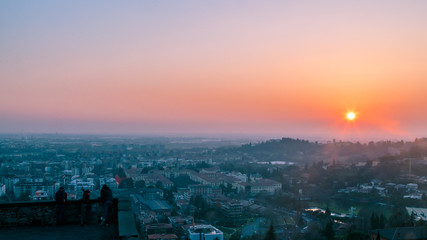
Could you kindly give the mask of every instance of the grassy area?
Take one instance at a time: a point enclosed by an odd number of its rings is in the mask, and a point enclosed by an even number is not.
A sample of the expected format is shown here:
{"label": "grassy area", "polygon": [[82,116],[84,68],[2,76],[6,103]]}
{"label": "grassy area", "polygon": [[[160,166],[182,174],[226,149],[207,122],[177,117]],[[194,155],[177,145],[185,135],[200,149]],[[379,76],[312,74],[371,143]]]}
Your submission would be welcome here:
{"label": "grassy area", "polygon": [[307,203],[309,207],[316,207],[320,208],[325,209],[328,207],[333,212],[341,214],[345,213],[348,214],[350,213],[350,207],[352,207],[356,208],[355,213],[357,213],[360,209],[363,206],[344,206],[341,204],[336,203],[335,201],[331,201],[327,204],[318,202],[311,201]]}
{"label": "grassy area", "polygon": [[224,239],[229,239],[233,233],[237,230],[239,229],[228,228],[220,226],[215,226],[224,233],[223,234]]}
{"label": "grassy area", "polygon": [[344,205],[335,201],[331,200],[328,204],[324,203],[316,202],[312,201],[308,202],[309,207],[316,207],[324,209],[326,209],[328,206],[332,213],[333,212],[341,214],[349,214],[350,212],[350,207],[354,207],[355,209],[353,213],[358,214],[359,210],[363,208],[367,208],[370,211],[378,213],[382,213],[388,218],[391,214],[391,208],[389,207],[377,205],[368,204],[348,205]]}

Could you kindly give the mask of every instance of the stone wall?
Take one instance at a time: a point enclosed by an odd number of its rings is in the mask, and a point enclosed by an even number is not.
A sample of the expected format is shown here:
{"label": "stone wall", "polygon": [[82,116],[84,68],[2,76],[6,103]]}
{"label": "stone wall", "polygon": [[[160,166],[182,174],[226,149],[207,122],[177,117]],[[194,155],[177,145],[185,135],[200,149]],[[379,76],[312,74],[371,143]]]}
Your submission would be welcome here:
{"label": "stone wall", "polygon": [[[34,225],[52,225],[56,224],[56,202],[52,201],[38,201],[36,202],[19,202],[0,204],[0,227]],[[80,211],[81,206],[80,201],[76,200],[66,202],[65,217],[65,224],[76,224],[80,223]],[[100,200],[90,200],[91,209],[91,213],[88,220],[90,225],[98,222],[100,217],[103,216],[103,206]],[[117,217],[117,199],[115,199],[113,203],[113,222]]]}

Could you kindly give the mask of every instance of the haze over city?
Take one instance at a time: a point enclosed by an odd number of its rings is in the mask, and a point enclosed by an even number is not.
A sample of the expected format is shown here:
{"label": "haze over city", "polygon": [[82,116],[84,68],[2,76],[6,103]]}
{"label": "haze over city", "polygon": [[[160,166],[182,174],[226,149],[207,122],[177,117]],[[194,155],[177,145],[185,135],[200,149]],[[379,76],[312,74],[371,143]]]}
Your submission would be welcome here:
{"label": "haze over city", "polygon": [[[347,139],[412,139],[426,135],[427,114],[424,110],[427,99],[427,67],[427,37],[425,11],[427,5],[425,1],[176,1],[142,1],[125,3],[110,1],[76,1],[68,2],[46,1],[3,1],[0,5],[0,133],[71,133],[193,135],[232,135],[316,137]],[[352,122],[345,118],[348,111],[354,111],[357,117]]]}

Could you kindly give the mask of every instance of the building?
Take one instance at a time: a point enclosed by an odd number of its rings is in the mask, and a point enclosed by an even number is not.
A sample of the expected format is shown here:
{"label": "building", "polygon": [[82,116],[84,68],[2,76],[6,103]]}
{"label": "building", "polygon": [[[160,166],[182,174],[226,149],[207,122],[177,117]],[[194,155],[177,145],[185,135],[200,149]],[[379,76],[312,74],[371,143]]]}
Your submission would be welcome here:
{"label": "building", "polygon": [[40,190],[45,191],[48,196],[49,199],[54,199],[54,196],[56,192],[59,188],[59,183],[53,182],[18,182],[18,183],[14,185],[14,194],[15,198],[18,198],[22,196],[20,195],[26,195],[30,198],[35,195],[38,190]]}
{"label": "building", "polygon": [[156,188],[145,188],[142,192],[142,196],[144,199],[145,200],[159,200],[163,199],[163,190]]}
{"label": "building", "polygon": [[101,178],[99,179],[100,183],[100,186],[103,186],[105,184],[111,189],[113,190],[118,189],[118,184],[115,179],[116,178]]}
{"label": "building", "polygon": [[68,185],[67,191],[69,194],[69,198],[72,199],[81,199],[83,195],[83,189],[85,188],[91,191],[91,196],[93,199],[96,188],[95,186],[94,179],[92,178],[83,178],[73,177],[71,181]]}
{"label": "building", "polygon": [[189,216],[171,216],[167,218],[169,219],[169,221],[173,228],[174,233],[178,236],[179,239],[185,239],[186,232],[184,231],[183,226],[191,224],[194,220],[193,217]]}
{"label": "building", "polygon": [[223,240],[223,232],[216,228],[211,225],[195,225],[188,228],[188,239],[193,240],[201,240],[199,239],[208,240]]}
{"label": "building", "polygon": [[6,176],[8,177],[3,177],[3,182],[6,187],[6,192],[8,193],[12,193],[13,191],[14,185],[18,183],[20,181],[20,177],[16,176]]}
{"label": "building", "polygon": [[280,191],[282,187],[282,184],[276,181],[268,179],[261,179],[255,182],[243,182],[238,184],[238,192],[245,192],[251,195],[256,195],[260,193],[273,194],[277,191]]}
{"label": "building", "polygon": [[0,197],[5,195],[6,193],[6,185],[4,184],[0,184]]}
{"label": "building", "polygon": [[427,208],[422,208],[406,207],[407,212],[409,216],[412,214],[414,215],[415,219],[415,221],[424,220],[422,221],[427,221]]}
{"label": "building", "polygon": [[240,201],[235,200],[234,201],[230,201],[223,204],[222,204],[221,208],[224,216],[230,219],[238,219],[242,216],[243,210],[243,206]]}
{"label": "building", "polygon": [[371,230],[370,233],[370,239],[377,239],[378,233],[380,236],[381,240],[393,240],[397,239],[402,240],[427,240],[427,228],[425,227],[403,227],[399,228],[393,228],[383,229]]}
{"label": "building", "polygon": [[239,180],[237,181],[243,182],[247,182],[248,178],[246,174],[243,174],[239,172],[234,171],[226,175],[229,176],[233,177],[237,179]]}
{"label": "building", "polygon": [[418,188],[418,184],[414,183],[408,183],[406,186],[407,191],[409,192],[416,191]]}
{"label": "building", "polygon": [[153,235],[156,234],[160,235],[171,234],[173,233],[173,228],[171,224],[161,223],[155,223],[153,224],[149,224],[145,225],[145,232],[147,236]]}
{"label": "building", "polygon": [[141,208],[145,208],[155,212],[158,213],[163,213],[172,212],[173,208],[167,201],[159,200],[146,200],[139,194],[134,195],[137,202],[135,203],[140,204]]}
{"label": "building", "polygon": [[155,187],[156,186],[158,182],[160,182],[164,188],[169,188],[173,187],[174,183],[170,180],[164,176],[160,174],[156,173],[152,173],[148,174],[145,174],[141,175],[141,179],[145,181],[146,185],[147,186],[151,186]]}
{"label": "building", "polygon": [[192,194],[188,188],[178,188],[177,191],[177,193],[174,193],[175,202],[176,201],[184,199],[189,201],[191,198]]}
{"label": "building", "polygon": [[211,194],[213,191],[213,189],[211,185],[203,184],[195,184],[191,185],[188,185],[189,190],[192,195],[202,195]]}
{"label": "building", "polygon": [[149,240],[175,240],[180,239],[174,234],[150,234],[152,235],[148,235],[147,238]]}

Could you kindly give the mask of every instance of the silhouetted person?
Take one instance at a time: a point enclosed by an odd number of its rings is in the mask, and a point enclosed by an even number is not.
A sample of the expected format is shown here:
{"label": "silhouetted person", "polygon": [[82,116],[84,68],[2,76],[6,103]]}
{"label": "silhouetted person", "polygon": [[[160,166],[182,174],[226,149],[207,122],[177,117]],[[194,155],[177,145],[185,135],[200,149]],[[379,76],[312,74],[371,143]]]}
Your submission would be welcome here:
{"label": "silhouetted person", "polygon": [[110,222],[110,213],[113,201],[113,199],[112,190],[105,184],[104,184],[101,190],[101,201],[103,202],[104,206],[104,215],[102,219],[102,224],[106,224],[108,227],[108,225]]}
{"label": "silhouetted person", "polygon": [[87,187],[83,187],[83,195],[81,201],[81,217],[80,222],[81,226],[85,226],[84,225],[87,221],[87,219],[90,213],[90,191]]}
{"label": "silhouetted person", "polygon": [[64,187],[60,187],[58,191],[56,192],[55,197],[56,202],[57,206],[57,224],[60,225],[64,223],[64,216],[65,208],[65,204],[67,200],[67,194],[65,191]]}

